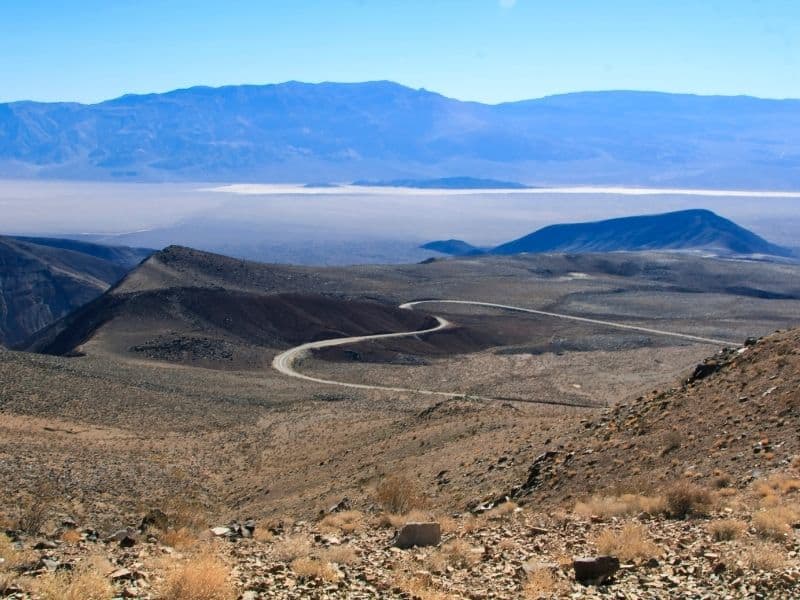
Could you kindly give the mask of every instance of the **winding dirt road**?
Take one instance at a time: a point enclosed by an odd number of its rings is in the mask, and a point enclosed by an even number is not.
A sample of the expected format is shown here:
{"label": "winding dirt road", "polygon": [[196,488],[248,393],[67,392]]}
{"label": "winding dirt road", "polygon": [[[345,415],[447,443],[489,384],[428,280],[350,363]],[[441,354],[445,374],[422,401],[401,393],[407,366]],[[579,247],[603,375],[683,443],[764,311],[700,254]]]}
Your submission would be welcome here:
{"label": "winding dirt road", "polygon": [[[301,344],[274,357],[272,365],[274,369],[288,376],[312,382],[350,388],[411,393],[448,398],[463,398],[467,396],[481,400],[500,401],[511,401],[590,408],[598,408],[597,404],[582,404],[556,401],[513,398],[494,398],[454,392],[448,392],[345,382],[314,377],[300,373],[294,367],[295,362],[315,349],[345,345],[365,341],[394,338],[421,336],[443,330],[452,326],[450,322],[437,316],[437,325],[429,329],[392,333],[329,339]],[[410,310],[421,304],[454,304],[479,306],[532,314],[617,328],[644,332],[652,335],[669,336],[712,345],[735,346],[737,343],[732,342],[620,323],[506,305],[475,301],[453,300],[423,300],[401,304],[400,308]]]}

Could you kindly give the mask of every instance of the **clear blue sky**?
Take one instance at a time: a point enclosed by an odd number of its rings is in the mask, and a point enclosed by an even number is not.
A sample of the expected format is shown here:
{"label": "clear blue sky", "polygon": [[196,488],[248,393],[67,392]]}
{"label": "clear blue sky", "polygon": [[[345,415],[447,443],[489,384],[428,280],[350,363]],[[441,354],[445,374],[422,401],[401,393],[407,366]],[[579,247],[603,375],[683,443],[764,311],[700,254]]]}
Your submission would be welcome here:
{"label": "clear blue sky", "polygon": [[465,99],[495,102],[580,90],[627,89],[800,98],[800,0],[457,0],[227,0],[219,3],[206,0],[0,0],[0,101],[20,99],[98,101],[130,92],[143,93],[204,84],[268,83],[286,81],[357,81],[387,79]]}

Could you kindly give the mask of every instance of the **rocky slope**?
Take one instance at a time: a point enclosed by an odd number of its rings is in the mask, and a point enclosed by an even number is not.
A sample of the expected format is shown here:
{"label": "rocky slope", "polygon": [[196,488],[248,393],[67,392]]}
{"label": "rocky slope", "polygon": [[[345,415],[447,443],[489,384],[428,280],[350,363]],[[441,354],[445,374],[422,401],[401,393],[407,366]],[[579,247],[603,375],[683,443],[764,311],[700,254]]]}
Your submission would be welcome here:
{"label": "rocky slope", "polygon": [[10,346],[21,342],[32,334],[98,296],[120,279],[134,266],[150,254],[149,250],[109,247],[75,241],[44,238],[22,238],[0,237],[0,343]]}
{"label": "rocky slope", "polygon": [[653,392],[627,404],[618,404],[597,417],[585,419],[580,427],[542,449],[543,453],[532,466],[527,481],[511,494],[516,497],[556,502],[612,491],[653,492],[686,475],[711,487],[724,486],[744,487],[773,470],[787,467],[800,450],[800,328],[774,334],[737,349],[725,349],[699,365],[673,388]]}

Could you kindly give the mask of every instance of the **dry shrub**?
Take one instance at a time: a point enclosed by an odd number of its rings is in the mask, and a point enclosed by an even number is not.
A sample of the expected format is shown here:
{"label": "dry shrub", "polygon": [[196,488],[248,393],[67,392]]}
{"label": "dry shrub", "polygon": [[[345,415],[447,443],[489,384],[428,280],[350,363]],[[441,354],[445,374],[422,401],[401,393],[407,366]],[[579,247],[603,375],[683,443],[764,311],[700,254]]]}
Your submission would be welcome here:
{"label": "dry shrub", "polygon": [[414,509],[424,508],[425,500],[416,482],[405,476],[392,476],[382,481],[378,486],[376,490],[377,499],[386,511],[396,514],[405,514]]}
{"label": "dry shrub", "polygon": [[561,597],[567,590],[563,582],[558,579],[551,569],[543,567],[535,570],[529,574],[522,590],[522,597],[527,600],[540,600]]}
{"label": "dry shrub", "polygon": [[253,539],[259,542],[272,542],[276,536],[266,527],[257,527],[254,532]]}
{"label": "dry shrub", "polygon": [[53,509],[56,496],[55,485],[45,480],[43,480],[36,485],[34,492],[28,495],[25,500],[20,503],[22,509],[17,520],[16,528],[30,535],[34,536],[40,533],[51,513]]}
{"label": "dry shrub", "polygon": [[300,578],[313,579],[317,579],[328,582],[336,582],[340,577],[340,573],[331,563],[308,557],[300,557],[292,561],[290,566],[293,572]]}
{"label": "dry shrub", "polygon": [[393,528],[398,529],[407,523],[414,522],[427,522],[432,520],[433,518],[431,514],[418,510],[414,510],[404,515],[399,514],[385,513],[379,514],[377,522],[378,526],[384,528]]}
{"label": "dry shrub", "polygon": [[402,575],[393,579],[394,586],[404,591],[416,600],[459,600],[463,597],[447,593],[437,588],[428,574],[418,573],[411,575]]}
{"label": "dry shrub", "polygon": [[24,553],[16,548],[11,540],[4,534],[0,534],[0,568],[5,570],[12,569],[25,561],[26,557]]}
{"label": "dry shrub", "polygon": [[639,513],[658,514],[665,511],[665,502],[663,498],[631,494],[625,494],[620,496],[593,496],[589,500],[577,503],[574,510],[577,515],[586,518],[594,516],[605,518],[617,517],[634,515]]}
{"label": "dry shrub", "polygon": [[440,516],[435,519],[439,524],[442,535],[443,534],[448,534],[457,532],[459,529],[459,521],[452,517],[448,516]]}
{"label": "dry shrub", "polygon": [[600,553],[615,556],[624,561],[628,561],[636,559],[651,558],[658,556],[661,552],[659,547],[650,540],[647,530],[640,524],[631,523],[624,526],[621,531],[607,530],[600,533],[594,542]]}
{"label": "dry shrub", "polygon": [[184,528],[190,531],[199,532],[207,529],[209,521],[207,512],[203,506],[198,502],[182,501],[171,507],[168,513],[170,517],[171,525],[176,529]]}
{"label": "dry shrub", "polygon": [[177,549],[186,549],[195,546],[198,540],[196,534],[191,531],[186,527],[181,527],[177,529],[172,529],[162,532],[157,532],[157,537],[162,544]]}
{"label": "dry shrub", "polygon": [[74,544],[79,542],[83,539],[81,534],[77,530],[73,529],[67,529],[61,533],[60,538],[63,542],[70,544]]}
{"label": "dry shrub", "polygon": [[468,568],[480,562],[483,553],[483,549],[474,547],[462,539],[454,539],[445,543],[439,551],[440,554],[447,564],[456,568]]}
{"label": "dry shrub", "polygon": [[773,495],[787,495],[800,490],[800,479],[784,473],[775,473],[764,479],[759,480],[754,484],[754,488],[757,494],[763,497],[767,497]]}
{"label": "dry shrub", "polygon": [[356,563],[358,560],[358,556],[355,550],[351,546],[344,544],[346,545],[332,546],[320,553],[320,558],[322,561],[341,565],[347,565]]}
{"label": "dry shrub", "polygon": [[739,538],[747,529],[747,524],[741,520],[733,519],[724,519],[711,522],[708,526],[708,530],[712,537],[716,541],[729,541]]}
{"label": "dry shrub", "polygon": [[309,539],[303,535],[293,535],[273,544],[273,553],[276,559],[285,562],[290,562],[298,558],[307,557],[311,552],[312,545]]}
{"label": "dry shrub", "polygon": [[711,481],[712,485],[715,489],[722,489],[729,488],[733,482],[733,477],[729,474],[718,470],[714,472],[714,475]]}
{"label": "dry shrub", "polygon": [[339,513],[333,513],[325,516],[319,523],[319,529],[324,532],[330,532],[339,531],[347,534],[362,530],[364,526],[364,515],[358,511],[344,511]]}
{"label": "dry shrub", "polygon": [[670,430],[665,434],[662,447],[661,454],[663,456],[674,450],[680,449],[685,436],[677,430]]}
{"label": "dry shrub", "polygon": [[159,597],[165,600],[233,600],[237,597],[235,589],[229,578],[229,571],[225,564],[214,556],[208,554],[199,556],[171,569],[168,573]]}
{"label": "dry shrub", "polygon": [[49,573],[42,576],[36,581],[36,590],[41,600],[108,600],[115,595],[114,590],[107,577],[93,569],[84,566],[73,571],[61,571],[54,573]]}
{"label": "dry shrub", "polygon": [[714,497],[710,490],[688,481],[683,480],[675,483],[667,489],[665,495],[667,511],[671,517],[683,519],[689,516],[706,515],[712,508],[714,504]]}
{"label": "dry shrub", "polygon": [[779,540],[792,533],[792,525],[796,523],[800,517],[798,510],[792,507],[782,506],[775,506],[775,507],[764,509],[754,514],[752,520],[752,524],[757,533],[763,537]]}
{"label": "dry shrub", "polygon": [[787,562],[784,548],[777,544],[767,543],[761,542],[754,545],[746,549],[743,555],[746,565],[751,569],[763,571],[772,571],[780,569],[786,566]]}
{"label": "dry shrub", "polygon": [[519,505],[512,501],[506,501],[496,506],[483,514],[488,520],[500,520],[514,514]]}

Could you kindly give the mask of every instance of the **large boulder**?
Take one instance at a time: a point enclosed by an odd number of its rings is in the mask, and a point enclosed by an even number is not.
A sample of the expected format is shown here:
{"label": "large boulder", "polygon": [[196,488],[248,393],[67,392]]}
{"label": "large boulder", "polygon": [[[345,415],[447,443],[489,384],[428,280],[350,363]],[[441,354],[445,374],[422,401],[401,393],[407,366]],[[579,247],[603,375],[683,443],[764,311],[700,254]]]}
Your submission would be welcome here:
{"label": "large boulder", "polygon": [[575,579],[579,582],[588,585],[598,585],[604,583],[613,576],[620,567],[620,563],[618,558],[613,556],[598,556],[596,557],[578,557],[573,560],[573,566],[575,573]]}
{"label": "large boulder", "polygon": [[393,545],[402,549],[418,546],[434,546],[439,544],[441,540],[441,529],[439,523],[435,522],[414,522],[406,524],[401,528]]}

